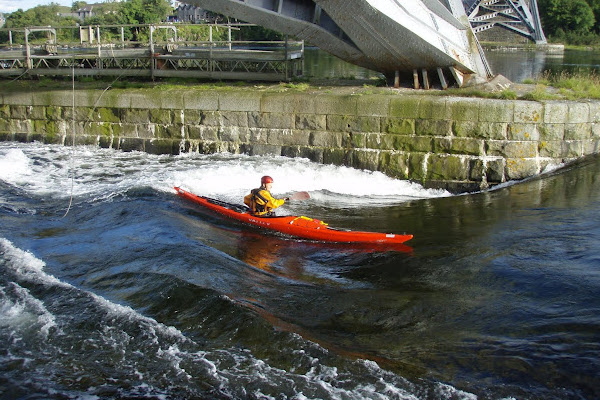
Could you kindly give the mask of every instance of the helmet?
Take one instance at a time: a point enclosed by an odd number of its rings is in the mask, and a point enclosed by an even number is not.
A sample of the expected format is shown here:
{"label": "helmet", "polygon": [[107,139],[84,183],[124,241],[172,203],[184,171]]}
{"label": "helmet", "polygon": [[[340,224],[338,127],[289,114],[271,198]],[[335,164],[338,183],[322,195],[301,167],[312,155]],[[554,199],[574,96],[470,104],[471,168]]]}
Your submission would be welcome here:
{"label": "helmet", "polygon": [[263,176],[261,179],[261,184],[263,184],[263,185],[268,183],[272,183],[273,182],[273,178],[269,176]]}

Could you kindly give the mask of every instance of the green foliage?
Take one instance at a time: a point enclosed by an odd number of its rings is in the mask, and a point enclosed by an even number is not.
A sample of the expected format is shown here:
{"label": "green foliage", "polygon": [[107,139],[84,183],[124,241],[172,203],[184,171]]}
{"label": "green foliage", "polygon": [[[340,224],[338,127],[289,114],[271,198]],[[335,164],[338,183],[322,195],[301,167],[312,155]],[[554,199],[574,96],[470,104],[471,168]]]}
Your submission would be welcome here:
{"label": "green foliage", "polygon": [[596,22],[592,8],[585,0],[544,0],[539,3],[540,14],[543,22],[543,26],[549,36],[560,34],[560,29],[564,32],[574,32],[580,34],[590,33]]}

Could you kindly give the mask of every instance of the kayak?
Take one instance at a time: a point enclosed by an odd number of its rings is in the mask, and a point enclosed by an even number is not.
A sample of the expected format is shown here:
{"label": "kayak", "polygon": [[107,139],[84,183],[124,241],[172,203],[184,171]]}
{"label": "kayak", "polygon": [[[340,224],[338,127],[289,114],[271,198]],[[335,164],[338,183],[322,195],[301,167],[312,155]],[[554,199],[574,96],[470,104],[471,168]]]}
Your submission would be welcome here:
{"label": "kayak", "polygon": [[395,244],[400,244],[412,239],[414,235],[356,231],[334,228],[329,226],[324,221],[303,216],[254,216],[247,207],[228,203],[207,197],[196,195],[178,187],[174,187],[179,196],[224,216],[261,228],[278,232],[298,238],[329,242],[352,243]]}

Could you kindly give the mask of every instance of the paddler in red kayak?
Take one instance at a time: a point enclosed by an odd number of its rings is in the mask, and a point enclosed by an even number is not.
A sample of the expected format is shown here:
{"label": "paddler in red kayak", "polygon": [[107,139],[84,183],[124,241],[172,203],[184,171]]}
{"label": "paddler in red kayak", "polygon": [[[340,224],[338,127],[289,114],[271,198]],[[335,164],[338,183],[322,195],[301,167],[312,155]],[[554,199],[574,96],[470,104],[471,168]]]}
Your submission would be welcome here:
{"label": "paddler in red kayak", "polygon": [[251,193],[244,197],[244,202],[251,210],[254,215],[259,216],[274,216],[275,214],[272,210],[282,205],[287,201],[289,201],[289,197],[287,198],[277,199],[272,196],[270,192],[273,184],[273,179],[269,176],[263,176],[261,179],[261,184],[260,188],[251,190]]}

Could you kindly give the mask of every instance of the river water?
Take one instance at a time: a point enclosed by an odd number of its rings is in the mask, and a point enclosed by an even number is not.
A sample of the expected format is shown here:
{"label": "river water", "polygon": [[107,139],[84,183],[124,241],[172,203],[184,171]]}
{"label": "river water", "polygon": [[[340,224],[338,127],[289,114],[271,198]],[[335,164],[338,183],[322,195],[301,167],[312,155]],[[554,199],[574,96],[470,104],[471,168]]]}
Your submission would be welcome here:
{"label": "river water", "polygon": [[[600,396],[600,160],[596,157],[539,177],[486,192],[455,196],[370,172],[315,164],[302,159],[229,155],[158,156],[93,148],[0,142],[0,398],[5,399],[125,399],[594,399]],[[238,202],[265,172],[273,176],[275,195],[307,190],[312,199],[285,205],[279,213],[308,215],[344,228],[415,234],[404,249],[385,249],[302,241],[265,233],[216,216],[177,197],[172,187],[178,184],[196,193]]]}
{"label": "river water", "polygon": [[[559,74],[564,71],[572,73],[581,71],[596,72],[600,71],[600,52],[568,49],[561,53],[549,53],[545,51],[537,51],[514,49],[490,49],[485,50],[487,59],[494,74],[501,74],[517,84],[529,79],[534,79],[547,71],[554,74]],[[382,78],[382,75],[370,70],[349,64],[325,52],[315,48],[307,48],[305,52],[305,63],[306,75],[315,78],[338,78],[362,80]]]}

